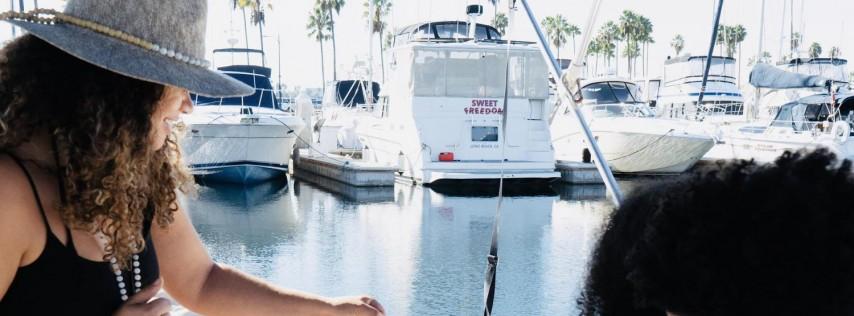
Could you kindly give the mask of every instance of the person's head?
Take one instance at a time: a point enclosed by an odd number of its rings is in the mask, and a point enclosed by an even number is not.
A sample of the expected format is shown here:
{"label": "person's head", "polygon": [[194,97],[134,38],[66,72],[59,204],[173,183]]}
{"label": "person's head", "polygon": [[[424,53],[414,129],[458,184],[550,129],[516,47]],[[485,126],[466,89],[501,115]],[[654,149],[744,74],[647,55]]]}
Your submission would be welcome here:
{"label": "person's head", "polygon": [[854,214],[849,198],[854,192],[850,161],[838,162],[825,149],[810,153],[785,154],[773,164],[762,165],[740,161],[694,173],[637,191],[616,210],[597,247],[581,302],[586,315],[665,315],[665,311],[680,316],[741,315],[854,315]]}
{"label": "person's head", "polygon": [[[140,235],[144,209],[153,208],[155,221],[162,225],[169,224],[177,207],[176,188],[190,189],[192,182],[181,162],[181,155],[176,136],[168,125],[181,114],[193,110],[186,90],[130,78],[80,60],[31,35],[25,35],[9,43],[0,53],[0,151],[11,150],[32,138],[36,132],[47,131],[57,144],[68,204],[61,206],[61,215],[70,226],[102,231],[112,239],[110,253],[122,260],[145,245]],[[104,226],[104,220],[110,220],[110,226]]]}

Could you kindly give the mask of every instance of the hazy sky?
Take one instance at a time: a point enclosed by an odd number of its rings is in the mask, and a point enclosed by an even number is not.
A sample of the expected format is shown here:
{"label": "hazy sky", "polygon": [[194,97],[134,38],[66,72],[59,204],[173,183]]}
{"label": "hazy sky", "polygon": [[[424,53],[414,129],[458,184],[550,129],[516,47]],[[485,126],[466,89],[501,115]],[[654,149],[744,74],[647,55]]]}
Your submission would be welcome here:
{"label": "hazy sky", "polygon": [[[664,58],[674,53],[669,43],[677,33],[685,38],[685,51],[695,54],[705,54],[710,40],[715,0],[605,0],[597,21],[597,27],[609,20],[616,20],[623,10],[632,10],[649,18],[654,26],[652,36],[657,43],[650,45],[650,76],[660,75]],[[273,10],[268,10],[264,41],[268,64],[276,77],[279,69],[278,60],[277,38],[281,38],[281,69],[283,80],[287,86],[319,87],[321,83],[320,45],[307,36],[306,26],[309,13],[314,4],[314,0],[272,0]],[[813,42],[819,42],[826,53],[833,46],[840,46],[844,58],[854,54],[854,43],[849,39],[854,22],[844,22],[854,10],[854,0],[794,0],[794,30],[804,34],[804,50]],[[393,28],[423,21],[465,19],[465,5],[482,3],[486,11],[481,21],[488,23],[494,12],[489,1],[463,0],[392,0],[393,10],[388,19]],[[369,41],[366,21],[362,16],[364,0],[348,0],[336,21],[339,78],[347,76],[355,60],[367,60]],[[222,47],[229,47],[228,38],[236,38],[240,47],[244,45],[243,18],[239,11],[231,11],[230,0],[209,0],[207,50]],[[721,19],[722,24],[743,24],[747,30],[747,37],[742,47],[743,78],[747,76],[746,64],[748,57],[757,53],[762,0],[726,0]],[[788,52],[788,40],[782,38],[789,35],[789,10],[784,16],[784,6],[792,0],[766,0],[764,50],[770,52],[776,61],[782,42],[784,54]],[[562,14],[572,23],[584,28],[593,0],[568,1],[564,0],[529,0],[534,12],[540,20],[547,15]],[[516,15],[515,39],[534,40],[534,32],[520,8]],[[327,80],[332,78],[332,44],[328,43],[324,46]],[[249,33],[250,47],[258,48],[259,36],[257,28],[250,28]],[[62,2],[58,0],[38,0],[40,7],[61,8]],[[11,32],[8,24],[0,28],[0,38],[9,39]],[[561,55],[568,58],[572,52],[572,40],[561,51]],[[499,12],[506,12],[508,0],[499,2]],[[0,8],[8,9],[10,2],[0,1]],[[378,47],[375,47],[375,64],[379,65]],[[27,8],[32,8],[33,0],[25,0]]]}

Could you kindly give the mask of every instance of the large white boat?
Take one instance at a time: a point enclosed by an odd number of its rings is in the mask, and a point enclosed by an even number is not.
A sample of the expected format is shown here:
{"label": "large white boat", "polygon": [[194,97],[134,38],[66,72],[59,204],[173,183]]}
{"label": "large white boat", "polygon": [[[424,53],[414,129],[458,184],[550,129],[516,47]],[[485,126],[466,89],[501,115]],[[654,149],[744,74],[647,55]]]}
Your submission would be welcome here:
{"label": "large white boat", "polygon": [[[271,69],[262,66],[252,65],[231,65],[218,68],[222,72],[255,88],[255,93],[249,96],[232,98],[211,98],[198,95],[192,96],[195,107],[194,112],[183,119],[191,127],[184,140],[182,146],[192,173],[203,180],[210,181],[250,184],[285,176],[292,151],[298,135],[305,125],[301,119],[283,110],[275,94],[270,81]],[[254,53],[263,54],[263,51],[248,49],[218,49],[214,53]]]}
{"label": "large white boat", "polygon": [[655,101],[657,115],[663,117],[715,121],[742,121],[744,99],[737,86],[735,74],[736,68],[735,59],[730,57],[713,56],[703,97],[702,105],[697,104],[702,86],[702,82],[707,56],[682,56],[665,60],[663,83]]}
{"label": "large white boat", "polygon": [[[549,95],[547,68],[537,48],[529,43],[505,43],[495,28],[477,23],[468,36],[468,22],[451,21],[423,23],[409,26],[396,33],[394,46],[390,50],[389,76],[383,88],[386,92],[371,116],[360,121],[356,130],[361,142],[377,161],[396,163],[402,177],[426,184],[435,184],[457,180],[477,180],[500,179],[545,181],[560,177],[555,170],[554,152],[551,146],[547,117],[550,105],[546,101]],[[509,82],[505,83],[506,70],[509,64]],[[508,105],[503,105],[506,88]],[[505,107],[507,121],[502,123]]]}
{"label": "large white boat", "polygon": [[[651,109],[636,97],[637,88],[635,84],[626,80],[611,77],[584,82],[581,89],[582,101],[580,107],[603,154],[614,172],[619,173],[657,174],[680,173],[691,167],[713,147],[715,141],[705,133],[697,123],[690,121],[655,117]],[[591,157],[579,126],[573,117],[567,113],[559,113],[555,118],[551,128],[556,155],[559,160],[591,162]]]}
{"label": "large white boat", "polygon": [[[776,67],[787,72],[811,76],[819,76],[833,81],[833,85],[843,91],[849,91],[849,73],[847,69],[847,60],[839,58],[794,58],[787,61],[777,63]],[[803,87],[805,88],[787,89],[761,89],[756,109],[757,118],[767,122],[775,117],[781,105],[796,101],[802,98],[819,93],[827,92],[824,87]]]}
{"label": "large white boat", "polygon": [[746,126],[734,130],[727,133],[726,143],[735,158],[744,159],[752,159],[762,162],[771,162],[787,151],[793,152],[803,149],[812,149],[823,147],[828,149],[842,159],[854,159],[854,140],[851,136],[854,104],[854,95],[850,94],[832,96],[826,93],[822,93],[806,97],[780,106],[775,118],[767,124]]}

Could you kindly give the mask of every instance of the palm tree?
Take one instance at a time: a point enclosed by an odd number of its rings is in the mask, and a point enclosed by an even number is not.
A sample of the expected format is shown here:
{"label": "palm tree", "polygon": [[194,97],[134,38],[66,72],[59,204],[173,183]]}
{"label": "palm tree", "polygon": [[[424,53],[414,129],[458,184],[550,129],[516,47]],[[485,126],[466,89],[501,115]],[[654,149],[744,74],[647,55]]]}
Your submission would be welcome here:
{"label": "palm tree", "polygon": [[640,29],[639,27],[638,41],[643,44],[643,54],[644,58],[643,65],[643,73],[646,77],[648,70],[649,58],[648,54],[649,50],[649,44],[656,43],[652,35],[653,29],[653,25],[649,19],[646,16],[638,15]]}
{"label": "palm tree", "polygon": [[839,47],[833,46],[835,47],[832,47],[829,53],[831,59],[832,58],[839,58],[841,54],[841,51]]}
{"label": "palm tree", "polygon": [[557,51],[557,58],[560,59],[560,47],[567,43],[567,37],[569,29],[569,24],[565,18],[562,15],[559,14],[547,17],[541,22],[545,29],[551,44],[554,45]]}
{"label": "palm tree", "polygon": [[499,15],[497,6],[500,1],[501,0],[489,0],[489,2],[493,5],[494,11],[494,16],[493,20],[497,19],[498,15]]}
{"label": "palm tree", "polygon": [[[373,25],[372,34],[377,33],[380,39],[379,44],[382,69],[382,80],[385,81],[385,70],[384,55],[383,53],[384,49],[382,40],[384,31],[387,26],[385,18],[391,11],[392,4],[390,0],[366,0],[363,4],[365,10],[363,13],[363,17],[370,19],[369,22]],[[367,1],[373,1],[374,8],[374,12],[369,12],[371,3]]]}
{"label": "palm tree", "polygon": [[[261,0],[232,0],[232,4],[234,9],[241,9],[244,14],[244,24],[245,22],[245,10],[250,8],[251,12],[251,22],[259,27],[260,43],[260,47],[262,51],[264,50],[263,33],[263,26],[266,21],[262,3],[261,4]],[[268,8],[272,9],[272,4],[267,4]],[[266,62],[262,60],[262,63]]]}
{"label": "palm tree", "polygon": [[577,25],[573,24],[568,24],[567,29],[567,35],[572,37],[573,45],[573,55],[577,55],[576,44],[576,39],[575,41],[576,36],[581,35],[580,29]]}
{"label": "palm tree", "polygon": [[316,5],[313,10],[309,12],[310,14],[308,24],[307,23],[308,36],[319,42],[321,55],[321,67],[322,83],[321,87],[325,90],[326,83],[325,78],[325,67],[324,58],[323,41],[327,40],[331,38],[327,31],[330,31],[331,18],[328,13],[322,6]]}
{"label": "palm tree", "polygon": [[791,43],[791,49],[792,57],[794,58],[797,51],[802,43],[802,35],[798,32],[796,32],[792,34]]}
{"label": "palm tree", "polygon": [[[633,45],[633,49],[637,49],[637,40],[640,34],[641,27],[639,17],[637,14],[630,10],[624,10],[622,15],[619,17],[617,25],[619,34],[621,40],[625,40],[626,42],[627,50],[629,45]],[[632,74],[633,68],[631,63],[633,58],[636,57],[634,53],[628,53],[624,52],[623,56],[627,58],[627,65],[630,77]],[[618,66],[617,72],[619,72],[619,68]]]}
{"label": "palm tree", "polygon": [[752,66],[758,63],[769,63],[771,60],[771,55],[768,51],[764,51],[761,56],[758,61],[756,56],[749,58],[747,64],[748,66]]}
{"label": "palm tree", "polygon": [[612,21],[608,21],[601,27],[597,36],[597,41],[599,41],[601,46],[600,50],[600,54],[602,54],[606,61],[606,65],[610,68],[611,62],[611,58],[616,56],[619,52],[616,44],[621,38],[618,26]]}
{"label": "palm tree", "polygon": [[[600,42],[595,39],[591,40],[589,44],[587,52],[587,57],[594,56],[596,57],[596,61],[594,63],[594,73],[598,72],[599,54],[601,47]],[[587,73],[589,73],[590,63],[586,63],[587,69]]]}
{"label": "palm tree", "polygon": [[675,56],[677,56],[678,57],[683,49],[685,44],[684,39],[681,34],[677,34],[673,39],[670,44],[671,46],[675,51]]}
{"label": "palm tree", "polygon": [[492,25],[503,35],[505,35],[506,29],[508,25],[509,21],[507,17],[504,13],[498,13],[495,17],[492,22]]}
{"label": "palm tree", "polygon": [[331,33],[331,37],[333,49],[333,80],[337,80],[337,51],[336,44],[335,25],[335,21],[333,15],[334,10],[335,15],[339,15],[341,10],[345,4],[345,0],[317,0],[317,5],[327,12],[329,19]]}
{"label": "palm tree", "polygon": [[820,44],[816,42],[813,42],[810,47],[809,50],[809,56],[812,58],[817,58],[821,55],[822,51],[822,48]]}

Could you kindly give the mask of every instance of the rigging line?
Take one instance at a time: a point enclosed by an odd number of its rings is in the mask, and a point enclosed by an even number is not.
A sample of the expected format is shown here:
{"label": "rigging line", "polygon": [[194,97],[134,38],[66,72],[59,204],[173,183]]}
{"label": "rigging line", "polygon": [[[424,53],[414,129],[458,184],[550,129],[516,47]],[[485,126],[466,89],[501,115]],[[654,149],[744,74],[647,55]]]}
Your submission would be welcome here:
{"label": "rigging line", "polygon": [[[499,164],[500,175],[499,182],[498,196],[493,227],[492,232],[490,250],[487,259],[487,266],[484,284],[484,316],[491,316],[495,293],[498,261],[498,239],[500,224],[500,213],[503,202],[504,176],[504,165],[506,160],[507,128],[509,91],[510,49],[512,40],[509,36],[505,42],[505,84],[502,108],[501,133],[501,160]],[[508,12],[508,19],[512,19],[514,8],[511,2]],[[507,25],[512,29],[512,22]]]}

